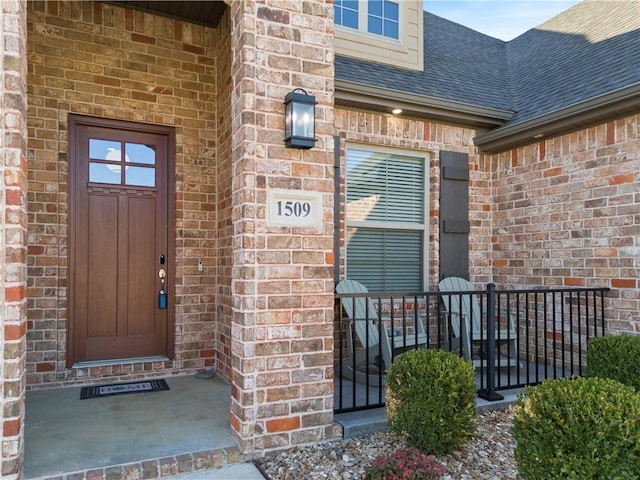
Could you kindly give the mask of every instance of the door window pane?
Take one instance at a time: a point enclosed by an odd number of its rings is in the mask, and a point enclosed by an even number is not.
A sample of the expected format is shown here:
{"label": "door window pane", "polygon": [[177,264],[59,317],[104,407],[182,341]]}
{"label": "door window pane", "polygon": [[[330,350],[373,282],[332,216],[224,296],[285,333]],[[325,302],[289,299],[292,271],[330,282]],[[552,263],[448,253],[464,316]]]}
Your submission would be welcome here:
{"label": "door window pane", "polygon": [[95,139],[91,138],[89,141],[89,155],[90,159],[97,160],[103,160],[107,159],[107,153],[114,151],[121,151],[121,143],[117,141],[111,141],[107,140]]}
{"label": "door window pane", "polygon": [[138,186],[155,187],[155,168],[140,167],[134,166],[127,166],[125,173],[125,184],[132,186]]}
{"label": "door window pane", "polygon": [[156,151],[154,146],[134,143],[123,143],[116,141],[97,139],[89,139],[89,155],[91,160],[89,164],[89,181],[94,183],[117,184],[123,184],[122,170],[125,170],[124,184],[131,186],[156,187],[155,168],[142,166],[147,165],[152,166],[156,164]]}
{"label": "door window pane", "polygon": [[97,183],[117,184],[121,184],[121,174],[124,163],[122,153],[122,142],[90,138],[89,141],[89,156],[92,161],[89,163],[89,181]]}
{"label": "door window pane", "polygon": [[121,167],[117,165],[103,163],[91,162],[89,164],[89,182],[111,184],[121,184]]}
{"label": "door window pane", "polygon": [[154,147],[142,144],[126,143],[125,146],[126,158],[126,162],[138,163],[154,165],[156,162],[156,153]]}

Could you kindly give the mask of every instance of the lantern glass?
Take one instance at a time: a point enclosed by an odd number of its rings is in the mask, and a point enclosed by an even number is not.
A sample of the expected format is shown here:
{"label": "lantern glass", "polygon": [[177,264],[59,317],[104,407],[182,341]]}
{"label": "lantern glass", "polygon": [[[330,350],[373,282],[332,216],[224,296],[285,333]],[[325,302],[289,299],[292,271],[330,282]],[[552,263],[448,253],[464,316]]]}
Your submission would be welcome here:
{"label": "lantern glass", "polygon": [[302,89],[297,89],[287,95],[285,99],[285,142],[287,147],[300,148],[312,148],[315,143],[315,97],[304,93],[297,93]]}
{"label": "lantern glass", "polygon": [[293,136],[313,139],[315,136],[314,120],[315,106],[312,104],[299,103],[295,102],[293,105],[292,122]]}

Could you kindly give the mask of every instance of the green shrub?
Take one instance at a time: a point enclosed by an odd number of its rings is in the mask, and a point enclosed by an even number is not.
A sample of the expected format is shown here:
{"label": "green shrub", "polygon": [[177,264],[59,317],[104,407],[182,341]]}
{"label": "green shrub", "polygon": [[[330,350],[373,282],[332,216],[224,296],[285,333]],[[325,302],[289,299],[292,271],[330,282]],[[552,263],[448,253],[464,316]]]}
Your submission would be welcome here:
{"label": "green shrub", "polygon": [[566,378],[545,381],[536,387],[527,387],[513,408],[514,418],[513,434],[516,442],[515,455],[521,480],[541,480],[558,479],[581,480],[626,480],[637,479],[640,471],[640,396],[633,389],[614,380],[597,378]]}
{"label": "green shrub", "polygon": [[397,357],[388,370],[386,381],[386,411],[391,431],[398,434],[405,434],[409,444],[426,453],[448,452],[472,438],[476,432],[476,388],[473,367],[471,363],[452,353],[434,349],[420,349],[407,352]]}
{"label": "green shrub", "polygon": [[587,349],[587,363],[586,376],[613,379],[632,387],[640,393],[640,335],[621,334],[619,335],[607,335],[591,339]]}
{"label": "green shrub", "polygon": [[382,456],[373,460],[371,466],[365,473],[365,480],[437,480],[446,473],[446,468],[432,456],[424,454],[414,448],[410,447],[397,450],[389,456]]}

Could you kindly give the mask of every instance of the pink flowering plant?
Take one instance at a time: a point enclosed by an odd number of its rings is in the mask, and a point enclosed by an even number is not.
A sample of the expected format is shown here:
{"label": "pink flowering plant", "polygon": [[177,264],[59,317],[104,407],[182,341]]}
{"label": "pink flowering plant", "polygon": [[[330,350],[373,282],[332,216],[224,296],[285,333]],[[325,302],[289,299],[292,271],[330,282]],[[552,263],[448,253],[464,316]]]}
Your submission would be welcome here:
{"label": "pink flowering plant", "polygon": [[423,454],[418,449],[411,447],[400,449],[387,456],[382,456],[373,460],[371,467],[366,471],[365,480],[439,480],[446,472],[446,468],[431,455]]}

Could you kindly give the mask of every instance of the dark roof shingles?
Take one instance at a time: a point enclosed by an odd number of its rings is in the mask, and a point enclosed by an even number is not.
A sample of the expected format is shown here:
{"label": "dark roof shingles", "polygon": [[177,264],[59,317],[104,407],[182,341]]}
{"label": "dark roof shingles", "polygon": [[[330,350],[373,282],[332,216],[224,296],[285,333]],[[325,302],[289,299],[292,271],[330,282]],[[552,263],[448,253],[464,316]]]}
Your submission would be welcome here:
{"label": "dark roof shingles", "polygon": [[615,2],[606,2],[599,0],[585,0],[565,12],[509,42],[498,40],[424,11],[424,72],[418,72],[340,56],[336,56],[336,78],[363,84],[478,106],[511,110],[516,113],[507,125],[521,122],[640,82],[640,0],[619,0]]}
{"label": "dark roof shingles", "polygon": [[505,43],[424,11],[425,34],[424,39],[424,71],[414,71],[347,57],[336,56],[336,79],[458,102],[496,108],[509,108],[511,102],[508,98]]}
{"label": "dark roof shingles", "polygon": [[510,73],[510,83],[515,96],[517,113],[509,123],[513,124],[540,116],[640,82],[640,1],[626,1],[606,2],[595,0],[586,0],[536,28],[507,43],[507,57]]}

